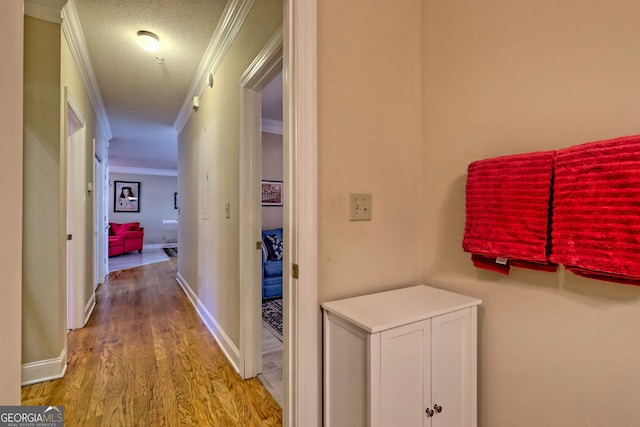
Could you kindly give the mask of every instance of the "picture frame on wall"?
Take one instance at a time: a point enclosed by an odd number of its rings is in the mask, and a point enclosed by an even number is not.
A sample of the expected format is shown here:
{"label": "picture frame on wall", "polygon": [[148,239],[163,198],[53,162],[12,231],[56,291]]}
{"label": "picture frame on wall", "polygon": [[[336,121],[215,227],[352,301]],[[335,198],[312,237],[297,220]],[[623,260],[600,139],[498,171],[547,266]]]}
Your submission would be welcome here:
{"label": "picture frame on wall", "polygon": [[140,189],[141,187],[140,182],[122,181],[114,181],[114,212],[140,212]]}
{"label": "picture frame on wall", "polygon": [[262,206],[283,206],[283,182],[281,181],[262,180],[262,187],[261,191],[262,197]]}

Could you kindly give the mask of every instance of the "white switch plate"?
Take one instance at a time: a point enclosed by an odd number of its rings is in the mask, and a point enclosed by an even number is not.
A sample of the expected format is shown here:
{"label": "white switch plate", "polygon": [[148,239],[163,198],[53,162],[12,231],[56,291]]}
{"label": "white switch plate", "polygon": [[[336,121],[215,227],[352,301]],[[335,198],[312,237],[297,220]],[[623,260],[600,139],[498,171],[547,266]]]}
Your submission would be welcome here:
{"label": "white switch plate", "polygon": [[372,205],[372,197],[370,193],[350,193],[349,216],[349,221],[370,221],[372,217],[371,215]]}

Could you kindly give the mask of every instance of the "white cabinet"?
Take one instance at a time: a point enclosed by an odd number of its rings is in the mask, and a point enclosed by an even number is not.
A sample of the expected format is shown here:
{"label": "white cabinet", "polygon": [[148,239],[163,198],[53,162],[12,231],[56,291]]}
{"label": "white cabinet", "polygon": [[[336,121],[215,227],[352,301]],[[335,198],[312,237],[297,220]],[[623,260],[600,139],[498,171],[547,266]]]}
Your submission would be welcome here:
{"label": "white cabinet", "polygon": [[323,307],[324,375],[324,422],[326,427],[405,427],[420,426],[443,427],[476,427],[477,420],[477,307],[482,300],[430,287],[422,285],[325,303]]}

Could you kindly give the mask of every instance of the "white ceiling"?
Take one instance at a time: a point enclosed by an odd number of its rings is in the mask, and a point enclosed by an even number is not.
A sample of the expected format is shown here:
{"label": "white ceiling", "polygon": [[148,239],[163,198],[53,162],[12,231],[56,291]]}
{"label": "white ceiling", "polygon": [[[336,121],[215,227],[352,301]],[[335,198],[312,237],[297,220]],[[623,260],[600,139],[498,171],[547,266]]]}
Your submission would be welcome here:
{"label": "white ceiling", "polygon": [[[227,0],[75,0],[76,8],[97,82],[113,137],[109,144],[109,165],[118,167],[177,170],[177,138],[176,123],[188,97],[199,67],[225,8]],[[282,80],[281,76],[263,90],[263,117],[282,121]],[[152,31],[160,37],[160,49],[152,53],[142,49],[135,43],[138,30]],[[157,57],[164,58],[164,63],[159,63]]]}

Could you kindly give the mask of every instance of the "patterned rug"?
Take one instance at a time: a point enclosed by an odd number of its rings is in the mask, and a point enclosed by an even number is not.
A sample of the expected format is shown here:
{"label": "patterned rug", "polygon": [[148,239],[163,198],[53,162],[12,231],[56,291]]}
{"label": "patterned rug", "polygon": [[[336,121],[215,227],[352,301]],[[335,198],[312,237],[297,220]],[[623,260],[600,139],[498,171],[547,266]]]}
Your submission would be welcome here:
{"label": "patterned rug", "polygon": [[166,254],[170,257],[177,257],[178,255],[178,248],[176,247],[172,247],[168,248],[163,248]]}
{"label": "patterned rug", "polygon": [[281,341],[283,341],[283,335],[282,310],[283,312],[282,303],[282,298],[278,299],[274,299],[263,301],[262,306],[262,316],[264,325]]}

